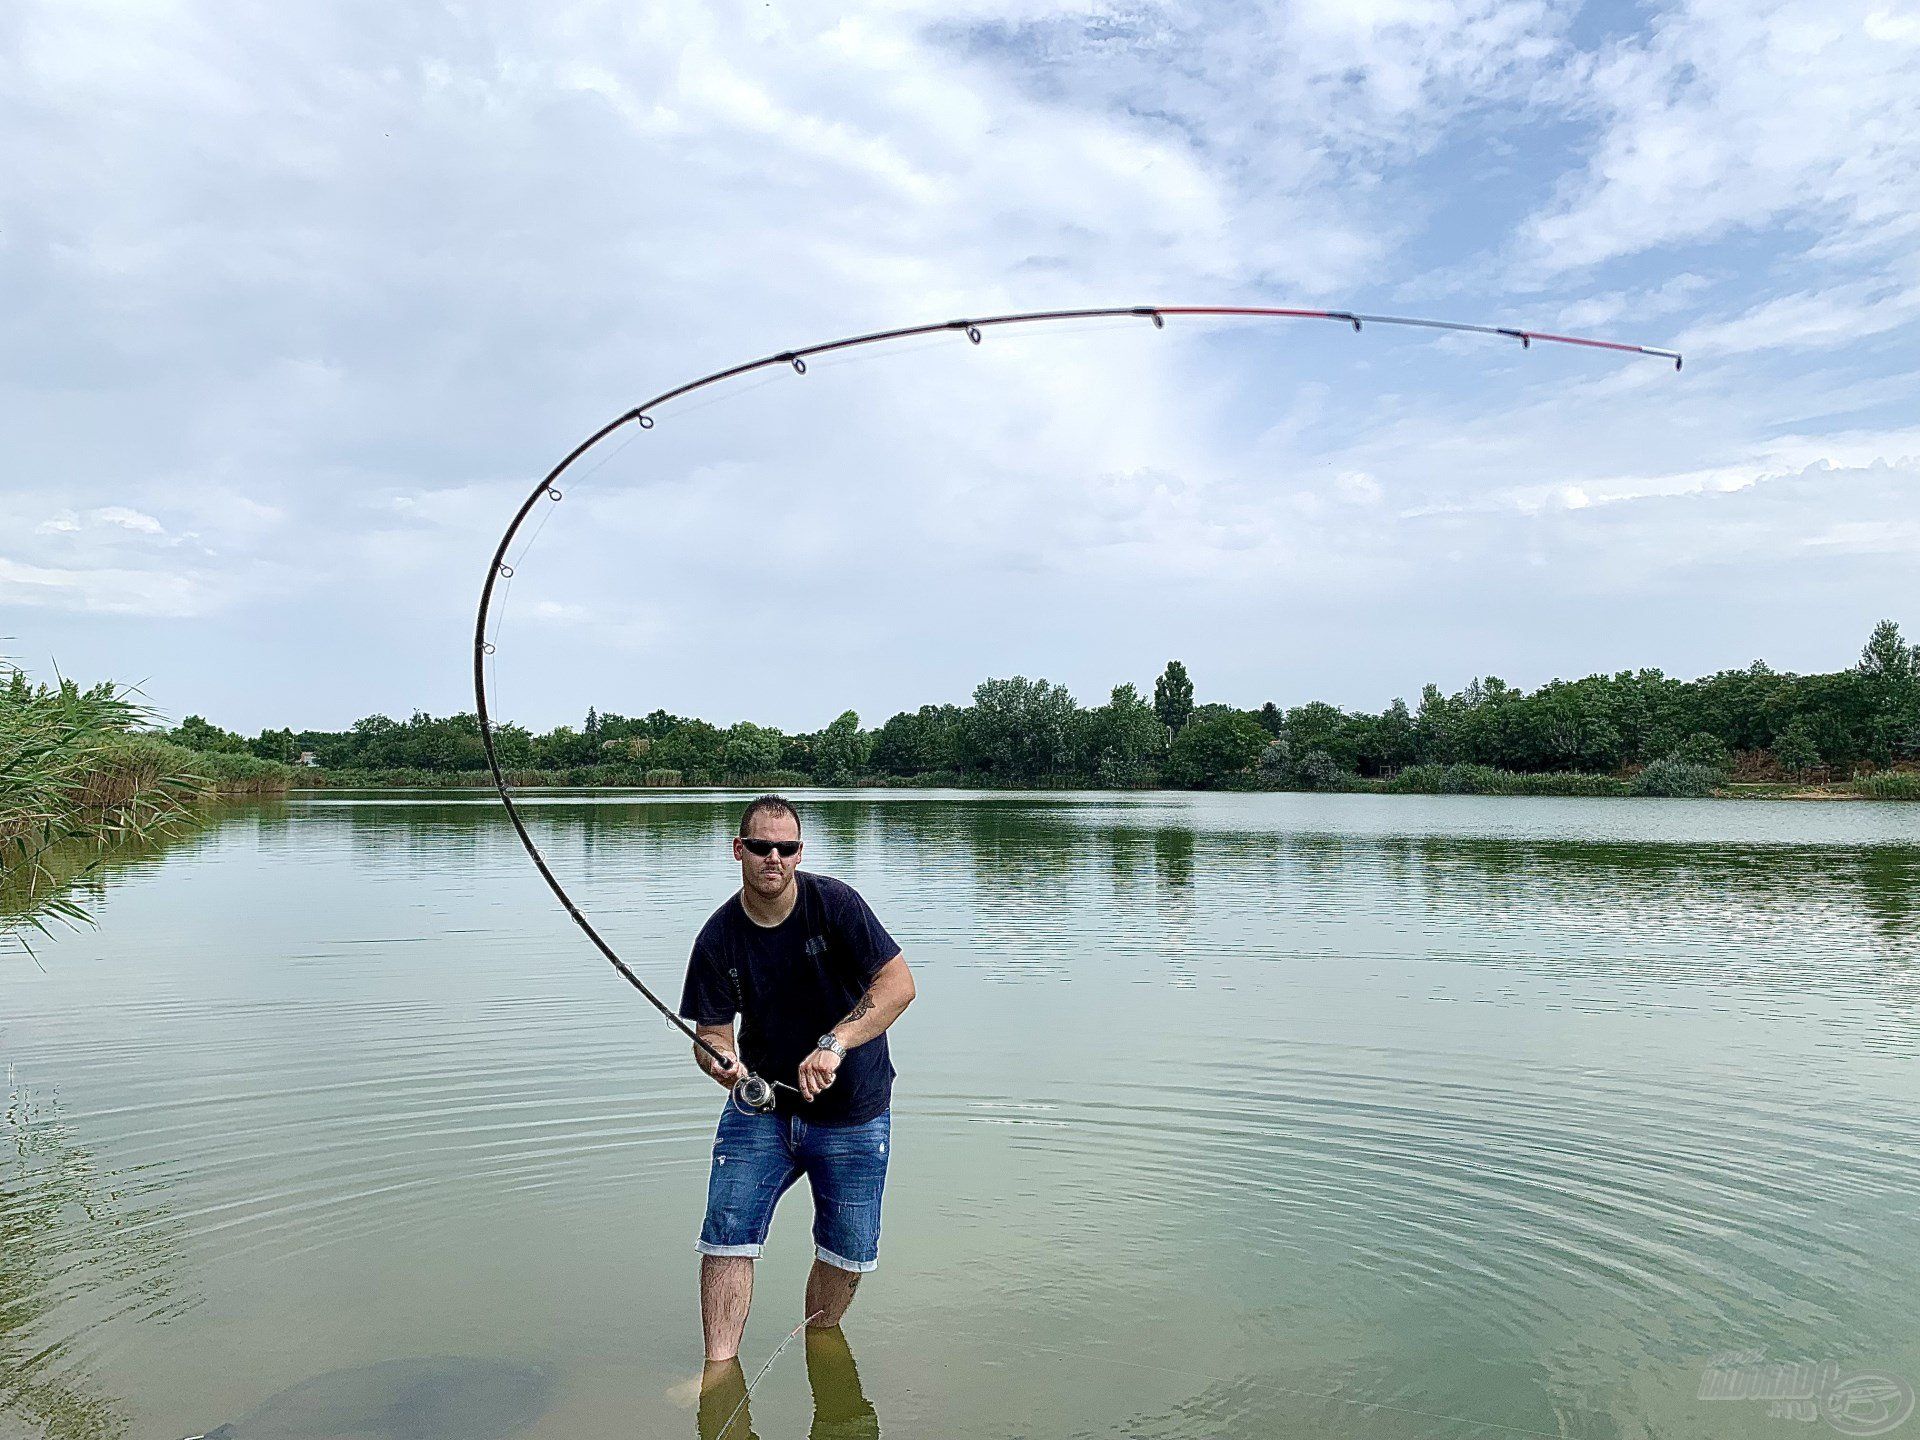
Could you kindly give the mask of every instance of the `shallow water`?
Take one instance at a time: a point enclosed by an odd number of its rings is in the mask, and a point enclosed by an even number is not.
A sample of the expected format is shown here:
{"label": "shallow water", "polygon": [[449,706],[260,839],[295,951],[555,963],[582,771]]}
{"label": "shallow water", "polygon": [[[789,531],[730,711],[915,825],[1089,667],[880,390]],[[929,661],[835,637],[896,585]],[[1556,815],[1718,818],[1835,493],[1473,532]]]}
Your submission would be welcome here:
{"label": "shallow water", "polygon": [[[1758,1362],[1808,1360],[1920,1382],[1913,1299],[1920,1290],[1920,806],[1341,796],[1028,796],[857,792],[807,803],[808,864],[859,885],[908,951],[922,994],[894,1036],[900,1078],[881,1270],[863,1289],[846,1331],[858,1369],[814,1359],[832,1432],[914,1437],[1641,1436],[1869,1433],[1873,1402],[1825,1377],[1802,1389],[1855,1409],[1798,1429],[1761,1398],[1699,1398]],[[417,1357],[489,1357],[554,1377],[524,1437],[695,1436],[698,1337],[692,1249],[720,1092],[564,918],[487,794],[318,793],[236,812],[195,840],[111,872],[99,925],[0,969],[0,1044],[17,1088],[12,1136],[29,1142],[0,1206],[0,1435],[181,1438],[241,1418],[309,1378]],[[531,795],[529,820],[553,864],[618,948],[671,997],[698,922],[735,882],[725,843],[740,797],[707,793]],[[810,1220],[804,1186],[781,1206],[747,1338],[749,1374],[798,1320]],[[752,1397],[751,1426],[764,1440],[808,1434],[815,1395],[798,1341]]]}

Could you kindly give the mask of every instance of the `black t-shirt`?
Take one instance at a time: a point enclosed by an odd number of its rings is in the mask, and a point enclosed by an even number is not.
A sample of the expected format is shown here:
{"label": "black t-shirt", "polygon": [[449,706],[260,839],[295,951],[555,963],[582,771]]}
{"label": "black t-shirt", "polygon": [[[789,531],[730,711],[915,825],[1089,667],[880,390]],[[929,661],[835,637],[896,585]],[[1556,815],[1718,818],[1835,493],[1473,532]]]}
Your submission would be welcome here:
{"label": "black t-shirt", "polygon": [[[681,1017],[697,1024],[722,1025],[740,1015],[739,1047],[742,1060],[756,1075],[794,1085],[799,1065],[822,1035],[847,1018],[879,970],[902,951],[853,887],[827,876],[796,870],[797,899],[792,911],[780,925],[765,928],[748,917],[736,892],[710,916],[694,943],[680,1006]],[[776,1089],[776,1111],[829,1125],[863,1124],[888,1108],[894,1074],[885,1033],[847,1052],[832,1085],[810,1103],[785,1089]]]}

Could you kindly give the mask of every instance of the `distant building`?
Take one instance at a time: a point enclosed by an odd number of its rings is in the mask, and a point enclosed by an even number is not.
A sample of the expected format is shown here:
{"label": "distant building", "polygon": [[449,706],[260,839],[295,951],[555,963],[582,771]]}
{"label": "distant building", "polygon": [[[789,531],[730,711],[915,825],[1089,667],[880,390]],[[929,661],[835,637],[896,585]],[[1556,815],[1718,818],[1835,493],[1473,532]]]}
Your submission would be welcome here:
{"label": "distant building", "polygon": [[316,753],[309,750],[300,753],[297,763],[301,766],[317,768],[319,764]]}

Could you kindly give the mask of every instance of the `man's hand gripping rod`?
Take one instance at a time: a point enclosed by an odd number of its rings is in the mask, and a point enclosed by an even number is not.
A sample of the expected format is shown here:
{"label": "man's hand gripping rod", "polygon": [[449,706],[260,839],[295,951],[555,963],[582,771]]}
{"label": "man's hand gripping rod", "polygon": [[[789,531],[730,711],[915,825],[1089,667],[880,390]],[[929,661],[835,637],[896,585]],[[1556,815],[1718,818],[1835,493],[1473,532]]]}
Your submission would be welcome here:
{"label": "man's hand gripping rod", "polygon": [[733,1087],[733,1095],[738,1102],[750,1109],[760,1112],[770,1111],[774,1106],[776,1089],[783,1088],[796,1094],[800,1093],[795,1087],[778,1081],[769,1081],[751,1073]]}
{"label": "man's hand gripping rod", "polygon": [[[732,1086],[732,1095],[740,1105],[757,1112],[766,1112],[773,1108],[777,1090],[784,1089],[796,1095],[802,1093],[794,1086],[782,1081],[768,1080],[749,1072]],[[696,1044],[726,1070],[741,1068],[738,1057],[722,1051],[696,1034]]]}

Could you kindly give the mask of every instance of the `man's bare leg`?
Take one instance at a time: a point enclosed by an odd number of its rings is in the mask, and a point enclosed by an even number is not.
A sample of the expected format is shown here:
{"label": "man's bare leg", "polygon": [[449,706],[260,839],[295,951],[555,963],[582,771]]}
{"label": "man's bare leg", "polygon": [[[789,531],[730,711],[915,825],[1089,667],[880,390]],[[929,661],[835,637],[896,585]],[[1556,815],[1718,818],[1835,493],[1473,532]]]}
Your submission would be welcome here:
{"label": "man's bare leg", "polygon": [[862,1275],[827,1263],[816,1258],[811,1270],[806,1287],[805,1314],[813,1318],[809,1321],[810,1328],[827,1329],[838,1326],[850,1306]]}
{"label": "man's bare leg", "polygon": [[701,1267],[701,1302],[706,1358],[709,1365],[736,1359],[750,1306],[753,1286],[754,1261],[752,1257],[703,1255]]}

